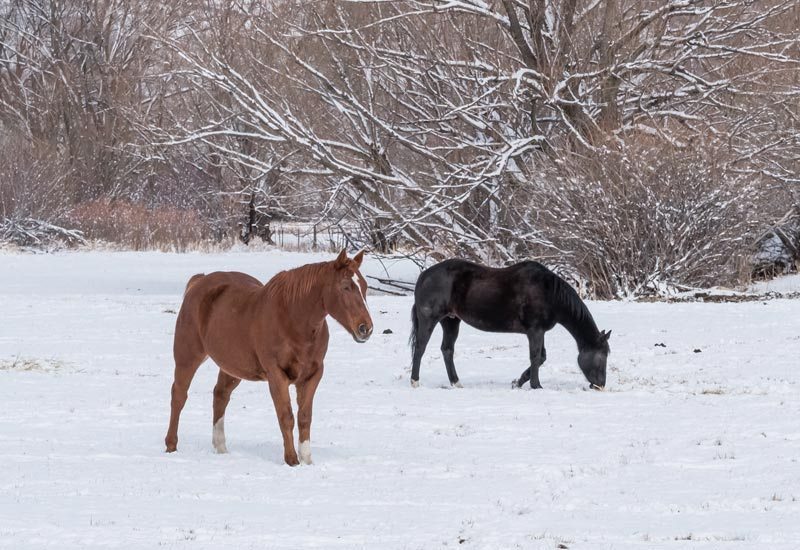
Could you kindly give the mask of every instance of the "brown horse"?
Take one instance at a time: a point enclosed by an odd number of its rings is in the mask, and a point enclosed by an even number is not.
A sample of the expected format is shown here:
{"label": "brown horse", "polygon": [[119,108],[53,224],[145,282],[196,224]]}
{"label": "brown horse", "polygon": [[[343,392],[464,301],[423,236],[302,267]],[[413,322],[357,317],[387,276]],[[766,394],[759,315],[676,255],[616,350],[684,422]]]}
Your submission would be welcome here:
{"label": "brown horse", "polygon": [[[330,315],[348,330],[357,342],[366,342],[372,333],[373,324],[365,302],[367,283],[359,271],[363,258],[363,250],[350,260],[344,249],[334,261],[311,264],[277,274],[265,286],[249,275],[237,272],[219,272],[195,275],[189,280],[176,324],[174,343],[175,379],[172,388],[171,417],[165,441],[167,453],[176,451],[179,418],[194,374],[207,357],[211,357],[220,369],[213,400],[213,422],[212,443],[217,452],[225,454],[224,414],[232,392],[242,380],[268,382],[283,438],[285,462],[290,465],[311,464],[310,435],[313,398],[323,372],[323,361],[330,338],[325,316]],[[300,456],[299,462],[293,439],[294,419],[289,393],[289,384],[295,384],[297,391]]]}

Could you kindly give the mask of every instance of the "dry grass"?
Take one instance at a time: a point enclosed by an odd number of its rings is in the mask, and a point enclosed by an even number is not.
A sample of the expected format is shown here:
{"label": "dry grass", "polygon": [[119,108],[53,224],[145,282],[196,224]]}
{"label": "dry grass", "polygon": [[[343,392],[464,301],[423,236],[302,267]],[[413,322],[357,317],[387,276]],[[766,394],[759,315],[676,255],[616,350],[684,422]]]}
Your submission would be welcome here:
{"label": "dry grass", "polygon": [[45,359],[25,357],[18,357],[11,359],[0,360],[0,371],[31,372],[54,372],[63,369],[67,364],[57,359]]}
{"label": "dry grass", "polygon": [[80,204],[71,209],[67,217],[69,225],[80,229],[88,239],[116,243],[133,250],[158,250],[181,251],[200,248],[202,243],[212,242],[210,229],[199,213],[193,210],[168,207],[149,208],[145,206],[129,202],[100,200]]}

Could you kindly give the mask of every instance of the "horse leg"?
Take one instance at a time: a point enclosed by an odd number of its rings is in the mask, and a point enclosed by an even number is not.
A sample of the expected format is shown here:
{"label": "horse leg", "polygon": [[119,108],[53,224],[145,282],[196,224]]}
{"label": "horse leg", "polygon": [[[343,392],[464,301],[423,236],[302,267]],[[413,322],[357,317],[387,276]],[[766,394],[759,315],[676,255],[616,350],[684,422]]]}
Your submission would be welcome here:
{"label": "horse leg", "polygon": [[165,438],[166,452],[174,452],[177,448],[178,436],[177,434],[180,415],[188,397],[188,390],[192,380],[197,370],[206,358],[205,354],[179,352],[175,351],[175,367],[174,380],[171,391],[171,412],[168,430]]}
{"label": "horse leg", "polygon": [[531,363],[529,370],[529,377],[531,388],[536,389],[541,389],[542,387],[539,381],[539,368],[543,362],[543,355],[544,343],[544,332],[540,330],[534,330],[528,334],[530,359]]}
{"label": "horse leg", "polygon": [[418,387],[419,383],[419,374],[421,359],[424,353],[436,323],[433,319],[419,315],[419,310],[415,308],[418,316],[418,322],[415,328],[415,334],[413,335],[413,349],[412,364],[411,383],[412,387]]}
{"label": "horse leg", "polygon": [[523,387],[526,382],[530,379],[530,367],[527,367],[521,374],[518,379],[517,379],[512,382],[512,387],[519,388]]}
{"label": "horse leg", "polygon": [[[529,381],[531,370],[530,366],[523,371],[518,379],[513,381],[512,384],[513,387],[519,388],[523,387],[525,383]],[[541,352],[541,360],[540,367],[546,360],[546,351],[544,345],[542,345]]]}
{"label": "horse leg", "polygon": [[212,443],[217,453],[227,453],[226,442],[224,428],[224,415],[232,392],[242,380],[229,375],[220,369],[217,382],[213,394],[213,420]]}
{"label": "horse leg", "polygon": [[295,466],[299,464],[293,439],[294,419],[289,393],[289,382],[284,372],[278,368],[269,373],[269,389],[276,412],[283,439],[284,451],[284,459],[286,463],[291,466]]}
{"label": "horse leg", "polygon": [[310,432],[312,417],[312,409],[315,392],[321,379],[323,369],[320,363],[320,367],[307,379],[301,382],[296,383],[297,394],[298,414],[299,442],[300,462],[308,465],[312,464],[310,442]]}
{"label": "horse leg", "polygon": [[459,381],[454,364],[454,345],[459,333],[460,319],[453,317],[445,317],[440,322],[443,332],[443,337],[441,347],[448,377],[451,385],[459,388],[463,387]]}

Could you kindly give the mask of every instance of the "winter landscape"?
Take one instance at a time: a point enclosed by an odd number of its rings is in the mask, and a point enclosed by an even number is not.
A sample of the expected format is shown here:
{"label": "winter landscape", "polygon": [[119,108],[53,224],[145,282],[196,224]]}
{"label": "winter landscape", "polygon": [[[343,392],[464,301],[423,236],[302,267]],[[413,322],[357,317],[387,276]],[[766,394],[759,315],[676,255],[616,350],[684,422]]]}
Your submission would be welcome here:
{"label": "winter landscape", "polygon": [[[269,251],[202,254],[91,252],[0,255],[0,547],[12,549],[73,548],[570,548],[743,548],[797,549],[800,545],[800,398],[798,300],[770,299],[739,303],[587,302],[600,327],[613,330],[607,392],[590,391],[576,363],[575,341],[559,326],[547,335],[548,359],[541,371],[543,390],[511,389],[511,382],[527,364],[527,345],[523,336],[482,333],[464,326],[456,347],[456,361],[464,389],[450,389],[438,347],[438,328],[423,362],[419,389],[409,387],[409,311],[414,298],[370,294],[368,301],[376,331],[368,343],[358,345],[334,322],[325,374],[317,394],[312,439],[315,465],[290,468],[283,463],[280,434],[266,384],[244,382],[233,395],[227,416],[228,455],[215,455],[211,445],[211,394],[218,369],[209,361],[197,373],[182,417],[179,452],[166,455],[163,447],[172,378],[172,333],[185,282],[193,273],[219,269],[247,271],[265,280],[280,270],[332,256]],[[362,273],[414,280],[416,267],[402,261],[367,259]],[[798,282],[786,277],[782,290],[795,290]]]}
{"label": "winter landscape", "polygon": [[[0,0],[0,549],[800,549],[800,3],[797,0]],[[361,271],[372,289],[365,298],[363,281],[347,256],[264,289],[241,275],[198,278],[186,298],[197,307],[180,317],[186,350],[179,373],[190,372],[208,352],[225,364],[251,363],[221,377],[235,391],[220,424],[225,391],[214,392],[218,369],[208,360],[194,378],[181,419],[176,453],[173,423],[165,445],[170,414],[181,409],[183,381],[173,391],[173,335],[188,279],[197,272],[240,271],[266,281],[277,273],[346,252],[368,251]],[[322,314],[357,311],[345,329],[333,321],[309,444],[289,439],[288,391],[307,404],[319,371]],[[463,387],[455,387],[451,356],[438,326],[413,380],[411,307],[418,327],[440,325],[452,336],[462,320],[454,362]],[[559,317],[561,324],[546,334],[539,389],[511,388],[539,352],[542,331]],[[429,306],[421,307],[412,295],[422,269],[445,263],[440,279],[427,273],[417,288]],[[529,336],[480,332],[465,325],[505,326]],[[308,406],[298,413],[295,435],[309,426]],[[220,279],[238,280],[245,290],[221,287]],[[223,424],[229,453],[217,454]]]}

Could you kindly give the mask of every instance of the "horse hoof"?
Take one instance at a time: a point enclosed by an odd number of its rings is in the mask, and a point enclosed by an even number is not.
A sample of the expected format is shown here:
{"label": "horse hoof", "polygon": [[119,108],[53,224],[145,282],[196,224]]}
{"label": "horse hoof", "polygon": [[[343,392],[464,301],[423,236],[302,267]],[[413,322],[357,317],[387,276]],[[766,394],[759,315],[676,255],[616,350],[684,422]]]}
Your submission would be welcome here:
{"label": "horse hoof", "polygon": [[419,382],[420,381],[411,379],[411,387],[414,388],[418,388],[419,386]]}
{"label": "horse hoof", "polygon": [[511,383],[512,389],[518,389],[521,387],[517,379],[513,380],[512,381]]}
{"label": "horse hoof", "polygon": [[463,388],[463,385],[459,382],[461,381],[456,381],[458,382],[452,383],[453,387],[458,388]]}
{"label": "horse hoof", "polygon": [[286,456],[285,457],[285,463],[288,465],[293,467],[299,465],[299,461],[296,455],[292,457]]}

